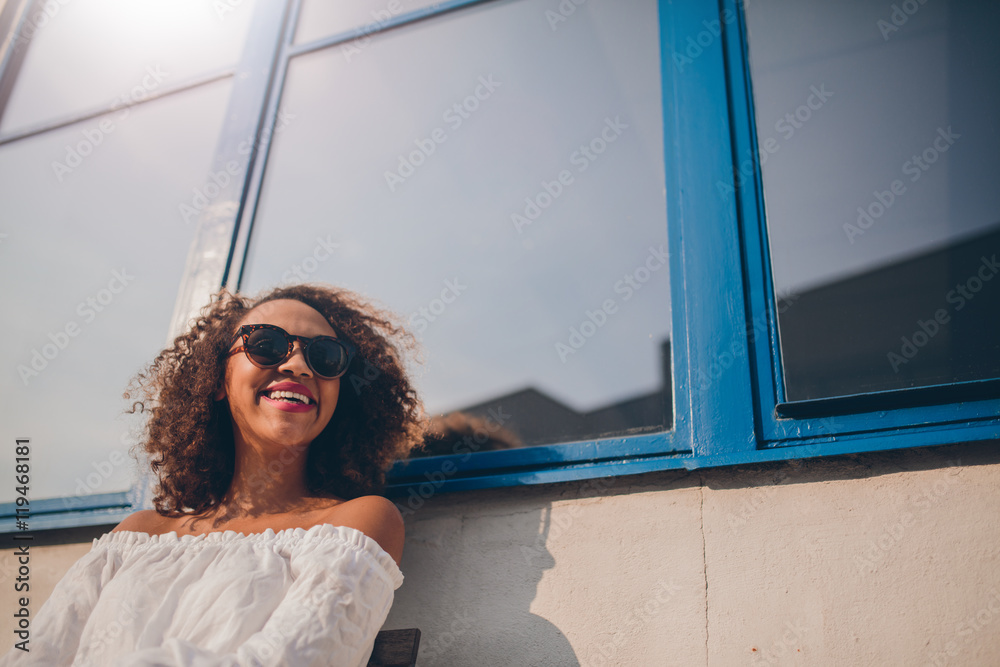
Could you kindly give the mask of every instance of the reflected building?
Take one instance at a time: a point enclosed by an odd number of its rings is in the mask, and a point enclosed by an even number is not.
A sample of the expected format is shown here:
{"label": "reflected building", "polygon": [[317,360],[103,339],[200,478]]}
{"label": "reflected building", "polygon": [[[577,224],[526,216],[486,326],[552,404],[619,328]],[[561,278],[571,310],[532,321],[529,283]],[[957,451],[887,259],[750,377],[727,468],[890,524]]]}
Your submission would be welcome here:
{"label": "reflected building", "polygon": [[1000,253],[1000,225],[932,250],[798,293],[779,317],[780,342],[789,401],[952,383],[982,380],[1000,375],[1000,337],[996,336],[1000,315],[1000,279],[995,257]]}
{"label": "reflected building", "polygon": [[[980,381],[1000,375],[1000,279],[995,258],[1000,252],[1000,225],[983,232],[914,256],[791,295],[779,316],[780,341],[788,400],[805,400],[951,383]],[[579,411],[533,386],[462,407],[433,421],[437,434],[429,436],[427,446],[415,457],[456,453],[454,443],[478,430],[491,432],[489,440],[481,444],[481,451],[566,442],[668,430],[672,424],[672,407],[670,339],[661,342],[662,385],[655,391],[586,411]]]}
{"label": "reflected building", "polygon": [[491,433],[489,441],[481,444],[480,451],[575,441],[620,435],[630,435],[668,430],[672,425],[671,349],[670,340],[666,339],[660,345],[660,361],[662,372],[662,384],[657,390],[583,412],[579,411],[534,387],[529,387],[455,410],[432,420],[432,431],[422,451],[414,452],[414,457],[458,453],[455,443],[477,430]]}

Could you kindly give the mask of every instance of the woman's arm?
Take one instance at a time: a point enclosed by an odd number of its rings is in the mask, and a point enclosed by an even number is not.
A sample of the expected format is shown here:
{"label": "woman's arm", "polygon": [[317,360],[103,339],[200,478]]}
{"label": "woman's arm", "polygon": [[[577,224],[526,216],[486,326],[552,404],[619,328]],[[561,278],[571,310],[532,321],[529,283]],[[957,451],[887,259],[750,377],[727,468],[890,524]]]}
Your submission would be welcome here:
{"label": "woman's arm", "polygon": [[117,565],[105,546],[96,546],[73,564],[56,586],[48,598],[32,619],[31,634],[27,652],[14,648],[0,659],[0,667],[27,665],[38,665],[48,667],[71,664],[77,652],[84,627],[89,619],[104,586],[114,574]]}

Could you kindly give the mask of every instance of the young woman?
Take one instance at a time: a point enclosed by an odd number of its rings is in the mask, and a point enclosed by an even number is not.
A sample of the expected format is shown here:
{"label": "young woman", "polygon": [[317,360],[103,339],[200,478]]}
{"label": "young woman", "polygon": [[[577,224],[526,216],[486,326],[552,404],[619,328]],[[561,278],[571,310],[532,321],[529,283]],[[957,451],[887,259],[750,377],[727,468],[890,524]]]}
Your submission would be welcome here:
{"label": "young woman", "polygon": [[384,470],[422,439],[422,408],[405,374],[401,355],[407,338],[391,319],[347,291],[311,285],[276,289],[253,301],[221,292],[190,331],[161,353],[127,393],[135,410],[148,413],[144,449],[158,480],[153,510],[138,511],[95,542],[91,551],[71,568],[32,622],[31,653],[11,650],[0,665],[364,665],[402,579],[398,566],[403,546],[403,520],[392,502],[373,494],[384,480]]}

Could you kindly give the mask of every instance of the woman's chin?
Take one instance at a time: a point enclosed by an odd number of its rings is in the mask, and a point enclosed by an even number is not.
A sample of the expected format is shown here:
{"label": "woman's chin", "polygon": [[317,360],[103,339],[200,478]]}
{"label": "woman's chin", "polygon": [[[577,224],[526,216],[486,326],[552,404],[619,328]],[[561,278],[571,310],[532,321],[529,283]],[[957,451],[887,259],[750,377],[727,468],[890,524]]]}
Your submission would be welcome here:
{"label": "woman's chin", "polygon": [[272,423],[261,429],[254,429],[249,432],[244,432],[244,441],[263,443],[267,449],[291,449],[307,447],[318,434],[314,433],[314,429],[301,424],[289,423]]}

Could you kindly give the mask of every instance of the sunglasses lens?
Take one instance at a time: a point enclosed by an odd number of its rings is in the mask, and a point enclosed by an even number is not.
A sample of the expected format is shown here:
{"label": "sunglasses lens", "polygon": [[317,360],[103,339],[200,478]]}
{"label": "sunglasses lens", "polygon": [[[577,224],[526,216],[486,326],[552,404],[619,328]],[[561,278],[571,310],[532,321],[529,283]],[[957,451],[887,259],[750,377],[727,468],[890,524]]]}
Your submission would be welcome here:
{"label": "sunglasses lens", "polygon": [[349,362],[349,356],[346,347],[331,339],[321,339],[313,342],[309,348],[309,362],[315,372],[327,378],[337,377],[346,372]]}
{"label": "sunglasses lens", "polygon": [[246,346],[246,351],[249,357],[258,364],[265,366],[277,365],[286,357],[288,349],[288,339],[278,331],[267,329],[257,329],[250,334]]}
{"label": "sunglasses lens", "polygon": [[[267,326],[252,331],[246,339],[245,350],[248,357],[257,365],[268,368],[278,366],[289,357],[289,337],[282,331]],[[319,337],[308,343],[306,351],[308,364],[313,371],[324,378],[335,378],[345,374],[350,362],[350,354],[346,345],[332,338]]]}

